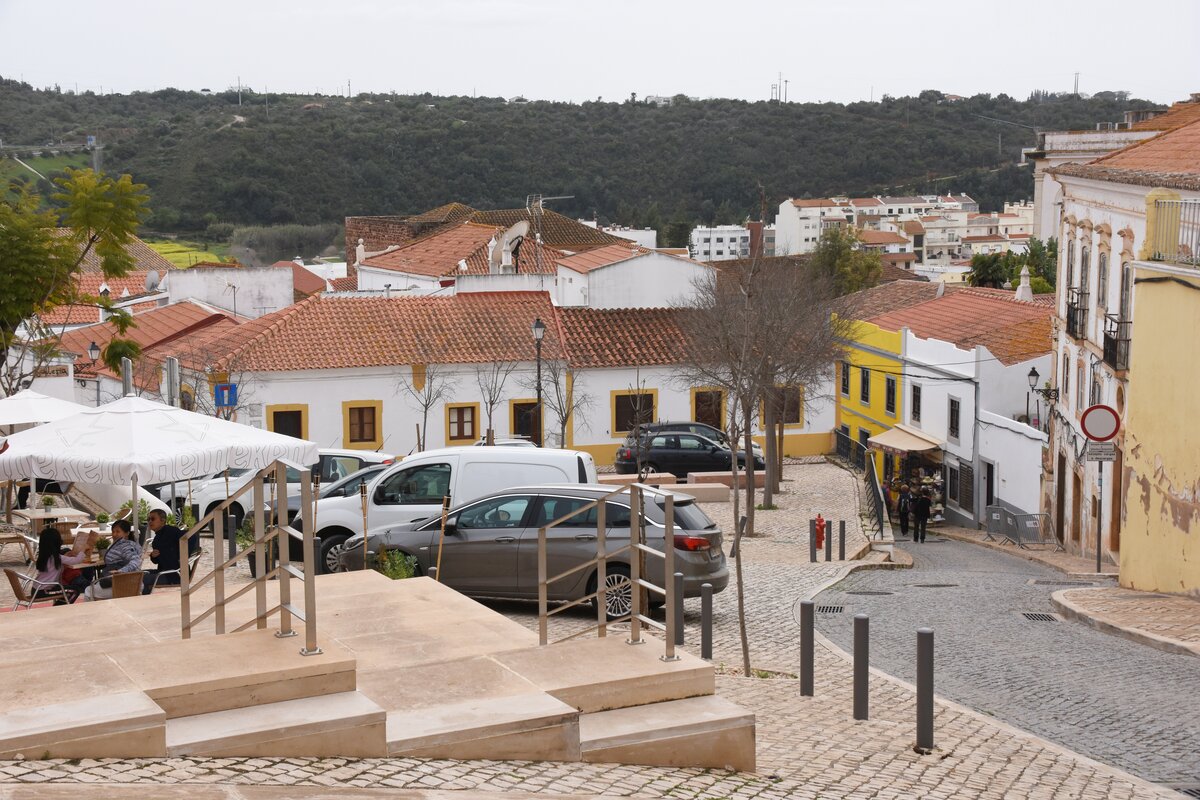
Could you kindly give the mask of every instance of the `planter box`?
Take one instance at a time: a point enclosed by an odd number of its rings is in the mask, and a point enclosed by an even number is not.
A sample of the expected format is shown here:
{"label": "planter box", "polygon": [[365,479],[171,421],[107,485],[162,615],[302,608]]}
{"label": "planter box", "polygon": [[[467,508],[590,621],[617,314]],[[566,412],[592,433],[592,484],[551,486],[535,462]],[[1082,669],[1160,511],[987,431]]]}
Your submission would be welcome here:
{"label": "planter box", "polygon": [[[598,476],[598,479],[601,484],[612,485],[625,485],[638,482],[638,476],[634,474],[623,475],[619,474],[606,474]],[[677,483],[677,479],[673,474],[667,473],[650,473],[644,483],[651,486],[672,485]]]}
{"label": "planter box", "polygon": [[[732,477],[730,472],[694,472],[688,474],[688,484],[704,484],[717,483],[732,486]],[[765,471],[755,471],[754,476],[754,488],[762,488],[765,484]],[[745,473],[739,473],[738,480],[738,486],[744,488],[746,480]]]}

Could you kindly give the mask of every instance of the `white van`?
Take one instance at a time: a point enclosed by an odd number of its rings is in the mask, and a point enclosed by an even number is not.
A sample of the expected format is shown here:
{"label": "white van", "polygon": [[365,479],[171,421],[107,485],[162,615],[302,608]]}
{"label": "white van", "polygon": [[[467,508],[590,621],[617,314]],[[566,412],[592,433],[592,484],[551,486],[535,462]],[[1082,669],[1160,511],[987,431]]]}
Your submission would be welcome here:
{"label": "white van", "polygon": [[[597,482],[595,463],[589,454],[573,450],[515,447],[456,447],[427,451],[412,455],[383,472],[368,485],[367,525],[370,534],[380,533],[390,526],[429,518],[440,513],[444,497],[449,497],[452,505],[459,505],[489,493],[517,486],[536,484],[589,484]],[[319,568],[327,573],[340,570],[339,557],[343,543],[352,536],[363,534],[363,512],[360,496],[318,499],[316,506],[317,535],[319,539]]]}

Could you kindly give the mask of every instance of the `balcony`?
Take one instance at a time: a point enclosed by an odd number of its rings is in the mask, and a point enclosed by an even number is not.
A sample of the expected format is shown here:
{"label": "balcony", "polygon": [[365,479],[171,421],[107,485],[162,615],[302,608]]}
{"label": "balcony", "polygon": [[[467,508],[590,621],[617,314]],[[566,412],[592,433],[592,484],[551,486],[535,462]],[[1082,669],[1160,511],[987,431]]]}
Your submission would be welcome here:
{"label": "balcony", "polygon": [[1077,287],[1068,288],[1066,319],[1066,333],[1074,339],[1087,339],[1087,334],[1089,293],[1080,291]]}
{"label": "balcony", "polygon": [[1103,344],[1103,362],[1117,371],[1128,369],[1131,327],[1131,321],[1110,314],[1105,316]]}
{"label": "balcony", "polygon": [[1153,260],[1180,266],[1196,268],[1200,266],[1200,200],[1154,200],[1154,228],[1149,232]]}

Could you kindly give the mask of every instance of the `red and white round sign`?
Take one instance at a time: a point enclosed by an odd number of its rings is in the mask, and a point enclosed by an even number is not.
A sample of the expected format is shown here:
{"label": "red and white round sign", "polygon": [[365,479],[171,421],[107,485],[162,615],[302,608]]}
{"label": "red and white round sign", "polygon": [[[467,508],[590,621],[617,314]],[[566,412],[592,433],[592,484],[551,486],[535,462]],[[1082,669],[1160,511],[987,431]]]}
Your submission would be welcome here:
{"label": "red and white round sign", "polygon": [[1113,439],[1118,433],[1120,426],[1120,418],[1115,409],[1103,404],[1098,404],[1090,407],[1083,412],[1081,419],[1081,425],[1083,432],[1088,439],[1092,441],[1104,442]]}

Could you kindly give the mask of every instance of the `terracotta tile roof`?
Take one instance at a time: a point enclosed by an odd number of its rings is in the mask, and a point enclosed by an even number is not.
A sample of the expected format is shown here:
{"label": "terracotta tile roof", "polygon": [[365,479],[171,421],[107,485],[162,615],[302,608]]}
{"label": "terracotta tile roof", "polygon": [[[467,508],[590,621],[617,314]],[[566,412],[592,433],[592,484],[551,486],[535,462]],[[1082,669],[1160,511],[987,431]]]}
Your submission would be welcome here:
{"label": "terracotta tile roof", "polygon": [[677,364],[684,360],[686,349],[686,336],[680,323],[682,315],[689,313],[686,309],[648,308],[626,309],[597,309],[581,307],[558,308],[563,332],[573,368],[596,368],[630,366],[647,366]]}
{"label": "terracotta tile roof", "polygon": [[[867,320],[895,310],[906,308],[935,298],[939,284],[932,282],[909,280],[894,280],[848,295],[846,301],[847,312],[853,315],[856,319]],[[888,269],[885,264],[885,276]]]}
{"label": "terracotta tile roof", "polygon": [[451,202],[416,215],[404,218],[406,222],[416,225],[428,224],[441,225],[457,223],[470,218],[472,214],[476,213],[476,209],[458,202]]}
{"label": "terracotta tile roof", "polygon": [[[94,297],[99,295],[101,284],[107,284],[112,299],[119,299],[126,290],[132,298],[145,293],[146,270],[137,270],[118,278],[105,278],[101,272],[85,272],[77,274],[76,281],[80,294]],[[96,323],[99,319],[99,311],[94,305],[62,305],[40,316],[41,321],[48,325],[75,325]]]}
{"label": "terracotta tile roof", "polygon": [[[554,248],[578,252],[624,241],[628,241],[583,224],[574,219],[550,210],[543,210],[541,222],[541,235],[543,244]],[[470,218],[472,222],[484,225],[500,226],[508,228],[522,220],[530,222],[530,239],[537,231],[531,214],[526,208],[485,211],[476,211]]]}
{"label": "terracotta tile roof", "polygon": [[1055,293],[1033,295],[1032,301],[1017,301],[1015,297],[1015,289],[1001,289],[986,287],[972,287],[963,285],[947,287],[954,291],[1002,299],[1012,302],[1021,302],[1053,308],[1057,306]]}
{"label": "terracotta tile roof", "polygon": [[885,263],[896,263],[915,262],[916,258],[916,254],[912,252],[890,253],[881,253],[881,260]]}
{"label": "terracotta tile roof", "polygon": [[891,244],[908,244],[909,240],[900,234],[889,231],[879,231],[867,229],[857,231],[858,237],[863,244],[869,246],[881,246]]}
{"label": "terracotta tile roof", "polygon": [[884,205],[926,205],[931,204],[925,198],[918,196],[885,196],[882,199]]}
{"label": "terracotta tile roof", "polygon": [[632,243],[627,244],[615,244],[576,254],[559,258],[557,262],[560,266],[585,274],[595,269],[607,266],[647,254],[651,252]]}
{"label": "terracotta tile roof", "polygon": [[792,199],[791,202],[794,207],[801,208],[809,208],[832,207],[839,205],[829,198],[813,198],[811,199]]}
{"label": "terracotta tile roof", "polygon": [[539,317],[549,325],[543,344],[543,358],[558,358],[562,351],[553,308],[547,292],[481,292],[442,297],[341,297],[320,295],[238,327],[216,366],[261,372],[364,368],[416,364],[485,363],[495,361],[532,361],[535,353],[529,327]]}
{"label": "terracotta tile roof", "polygon": [[972,203],[975,201],[969,195],[961,194],[957,196],[951,194],[944,196],[939,196],[938,200],[944,203],[950,202],[967,203]]}
{"label": "terracotta tile roof", "polygon": [[856,207],[877,207],[885,205],[884,201],[878,198],[870,197],[872,198],[854,198],[849,201],[850,205]]}
{"label": "terracotta tile roof", "polygon": [[333,279],[329,282],[333,291],[337,292],[352,291],[356,291],[358,286],[357,276],[347,276]]}
{"label": "terracotta tile roof", "polygon": [[[161,276],[166,271],[175,269],[174,265],[139,238],[133,237],[132,241],[126,245],[125,250],[134,260],[133,269],[140,271],[157,270]],[[87,273],[101,273],[100,261],[93,249],[88,252],[81,263],[81,271]],[[59,236],[67,236],[70,230],[66,228],[58,228],[55,234]]]}
{"label": "terracotta tile roof", "polygon": [[1200,119],[1136,143],[1087,164],[1067,164],[1051,170],[1051,173],[1133,185],[1156,186],[1195,191],[1200,191]]}
{"label": "terracotta tile roof", "polygon": [[925,233],[925,229],[920,220],[905,220],[903,223],[903,228],[906,234],[911,236],[920,235]]}
{"label": "terracotta tile roof", "polygon": [[670,255],[675,255],[687,257],[691,256],[689,249],[685,247],[679,248],[671,248],[664,247],[660,248],[656,248],[656,251],[662,253]]}
{"label": "terracotta tile roof", "polygon": [[311,295],[325,290],[325,281],[309,270],[293,261],[280,261],[270,265],[275,268],[290,269],[293,276],[293,286],[297,301]]}
{"label": "terracotta tile roof", "polygon": [[1009,365],[1048,353],[1051,349],[1051,309],[1041,304],[1017,301],[965,289],[947,293],[942,297],[872,317],[868,321],[888,330],[907,328],[917,336],[951,342],[962,348],[971,348],[982,344],[1001,362]]}
{"label": "terracotta tile roof", "polygon": [[1130,126],[1131,130],[1161,131],[1200,121],[1200,103],[1195,100],[1174,103],[1167,111],[1145,120],[1136,123]]}
{"label": "terracotta tile roof", "polygon": [[389,270],[431,277],[440,277],[456,269],[457,263],[461,260],[470,258],[504,231],[499,227],[472,223],[460,223],[450,228],[442,229],[414,241],[395,250],[365,259],[360,266]]}
{"label": "terracotta tile roof", "polygon": [[928,281],[923,277],[915,274],[906,269],[897,266],[886,259],[882,259],[882,269],[879,281],[880,284],[893,281]]}

